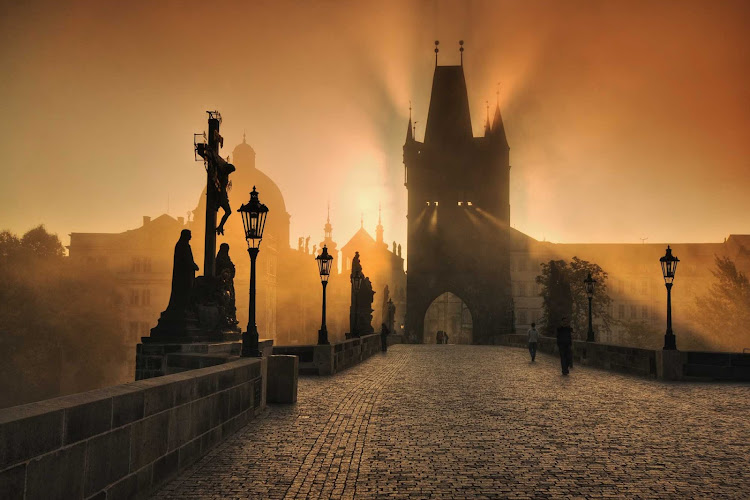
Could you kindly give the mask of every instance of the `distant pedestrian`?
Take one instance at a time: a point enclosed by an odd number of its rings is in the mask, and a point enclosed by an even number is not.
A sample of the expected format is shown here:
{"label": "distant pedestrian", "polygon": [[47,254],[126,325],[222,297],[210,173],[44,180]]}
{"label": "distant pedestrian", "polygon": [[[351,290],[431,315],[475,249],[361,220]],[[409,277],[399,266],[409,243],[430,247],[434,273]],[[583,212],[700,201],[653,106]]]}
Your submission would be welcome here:
{"label": "distant pedestrian", "polygon": [[443,331],[443,344],[448,344],[449,337],[447,333],[448,332]]}
{"label": "distant pedestrian", "polygon": [[557,328],[556,337],[557,335],[557,343],[560,356],[562,373],[564,375],[568,375],[570,366],[572,368],[572,331],[568,317],[563,317],[561,323],[562,325]]}
{"label": "distant pedestrian", "polygon": [[387,337],[390,332],[385,324],[386,323],[382,323],[381,330],[381,348],[382,352],[387,352]]}
{"label": "distant pedestrian", "polygon": [[535,327],[535,322],[531,322],[531,327],[528,331],[528,346],[531,357],[531,361],[534,362],[537,350],[537,346],[539,334]]}
{"label": "distant pedestrian", "polygon": [[443,342],[443,332],[444,331],[438,330],[436,334],[436,344],[442,344]]}

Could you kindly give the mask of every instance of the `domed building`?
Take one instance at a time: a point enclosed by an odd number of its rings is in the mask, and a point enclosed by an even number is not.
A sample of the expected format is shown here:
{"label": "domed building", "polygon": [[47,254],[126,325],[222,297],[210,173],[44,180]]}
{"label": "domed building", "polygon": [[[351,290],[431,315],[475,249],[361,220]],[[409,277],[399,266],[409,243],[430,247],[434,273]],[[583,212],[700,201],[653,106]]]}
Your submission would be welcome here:
{"label": "domed building", "polygon": [[[228,194],[232,212],[224,227],[224,235],[217,235],[216,248],[223,243],[228,243],[230,247],[230,256],[236,267],[235,287],[236,295],[237,317],[240,327],[245,330],[248,318],[249,279],[250,263],[241,215],[237,212],[241,205],[248,202],[250,198],[250,192],[255,186],[261,202],[270,208],[256,265],[256,321],[261,338],[277,338],[276,312],[277,308],[278,281],[277,276],[279,258],[289,252],[290,215],[287,211],[282,192],[271,178],[256,168],[256,154],[243,135],[243,142],[234,148],[230,161],[237,169],[229,176],[231,184]],[[203,263],[203,244],[205,223],[206,193],[205,187],[193,213],[193,250],[196,262],[200,267]],[[216,218],[221,219],[223,212],[220,208]],[[204,273],[202,268],[198,274]]]}

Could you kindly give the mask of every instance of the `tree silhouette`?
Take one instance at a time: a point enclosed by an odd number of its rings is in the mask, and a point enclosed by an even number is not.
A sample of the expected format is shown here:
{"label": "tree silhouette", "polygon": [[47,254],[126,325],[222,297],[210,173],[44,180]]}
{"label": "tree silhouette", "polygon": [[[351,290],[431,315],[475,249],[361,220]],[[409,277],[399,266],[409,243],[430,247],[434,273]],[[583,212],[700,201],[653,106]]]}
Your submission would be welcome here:
{"label": "tree silhouette", "polygon": [[750,283],[747,276],[736,268],[735,264],[730,258],[715,256],[715,268],[712,273],[716,279],[706,294],[699,296],[695,299],[695,306],[689,313],[690,318],[702,335],[698,337],[690,336],[683,344],[683,348],[702,349],[710,348],[724,350],[741,351],[745,348],[750,348]]}
{"label": "tree silhouette", "polygon": [[584,280],[590,272],[593,279],[597,280],[592,305],[592,315],[598,322],[597,328],[602,331],[609,332],[614,322],[609,311],[611,300],[607,292],[607,283],[608,275],[599,265],[574,257],[570,263],[563,260],[553,260],[541,264],[541,274],[536,277],[536,282],[541,285],[541,294],[543,301],[542,334],[553,336],[563,317],[570,317],[574,338],[585,339],[588,328],[588,297],[585,289]]}
{"label": "tree silhouette", "polygon": [[122,368],[129,356],[123,349],[123,339],[117,335],[121,330],[119,298],[113,276],[103,270],[75,265],[64,254],[64,248],[56,235],[49,233],[40,225],[19,238],[8,231],[0,232],[0,304],[0,346],[5,357],[0,369],[0,408],[60,395],[65,392],[78,392],[121,382]]}

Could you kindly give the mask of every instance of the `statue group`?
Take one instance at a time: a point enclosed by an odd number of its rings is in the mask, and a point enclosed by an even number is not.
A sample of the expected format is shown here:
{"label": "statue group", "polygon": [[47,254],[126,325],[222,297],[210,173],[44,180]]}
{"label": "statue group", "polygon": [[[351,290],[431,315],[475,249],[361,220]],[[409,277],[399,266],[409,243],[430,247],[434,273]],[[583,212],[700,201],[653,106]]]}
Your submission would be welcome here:
{"label": "statue group", "polygon": [[[229,255],[229,245],[223,242],[215,256],[216,234],[224,235],[224,225],[231,213],[228,196],[230,186],[229,175],[237,169],[217,153],[223,140],[219,133],[220,116],[218,112],[209,112],[209,126],[208,143],[195,144],[196,153],[204,160],[207,174],[206,193],[207,194],[204,275],[195,278],[199,267],[194,261],[190,241],[192,236],[190,230],[183,229],[175,246],[171,292],[169,303],[162,314],[156,327],[151,330],[151,338],[154,342],[163,340],[184,342],[230,340],[238,340],[241,332],[237,325],[234,284],[235,267]],[[219,224],[215,225],[219,207],[225,211]]]}

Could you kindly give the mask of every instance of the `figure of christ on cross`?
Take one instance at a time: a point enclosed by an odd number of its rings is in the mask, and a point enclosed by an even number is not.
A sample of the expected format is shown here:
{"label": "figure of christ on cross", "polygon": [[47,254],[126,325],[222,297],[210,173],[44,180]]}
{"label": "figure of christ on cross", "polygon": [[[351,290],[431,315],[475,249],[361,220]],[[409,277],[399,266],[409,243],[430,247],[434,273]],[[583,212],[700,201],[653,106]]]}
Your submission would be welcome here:
{"label": "figure of christ on cross", "polygon": [[226,160],[222,159],[220,155],[209,148],[206,148],[206,157],[210,176],[213,181],[207,188],[215,191],[213,210],[218,211],[219,207],[223,209],[224,213],[220,222],[216,228],[216,233],[220,235],[224,235],[224,225],[231,213],[231,208],[229,204],[228,192],[231,187],[229,180],[229,175],[237,169]]}
{"label": "figure of christ on cross", "polygon": [[[206,197],[206,215],[205,238],[204,267],[204,276],[212,278],[215,274],[216,234],[224,235],[224,225],[231,213],[228,196],[228,190],[230,186],[229,175],[236,170],[234,166],[223,159],[219,154],[219,150],[223,143],[223,139],[219,132],[221,117],[218,111],[208,111],[209,116],[208,125],[208,143],[197,143],[194,150],[205,162],[207,174]],[[216,226],[216,216],[219,208],[223,208],[224,212],[221,222]]]}

